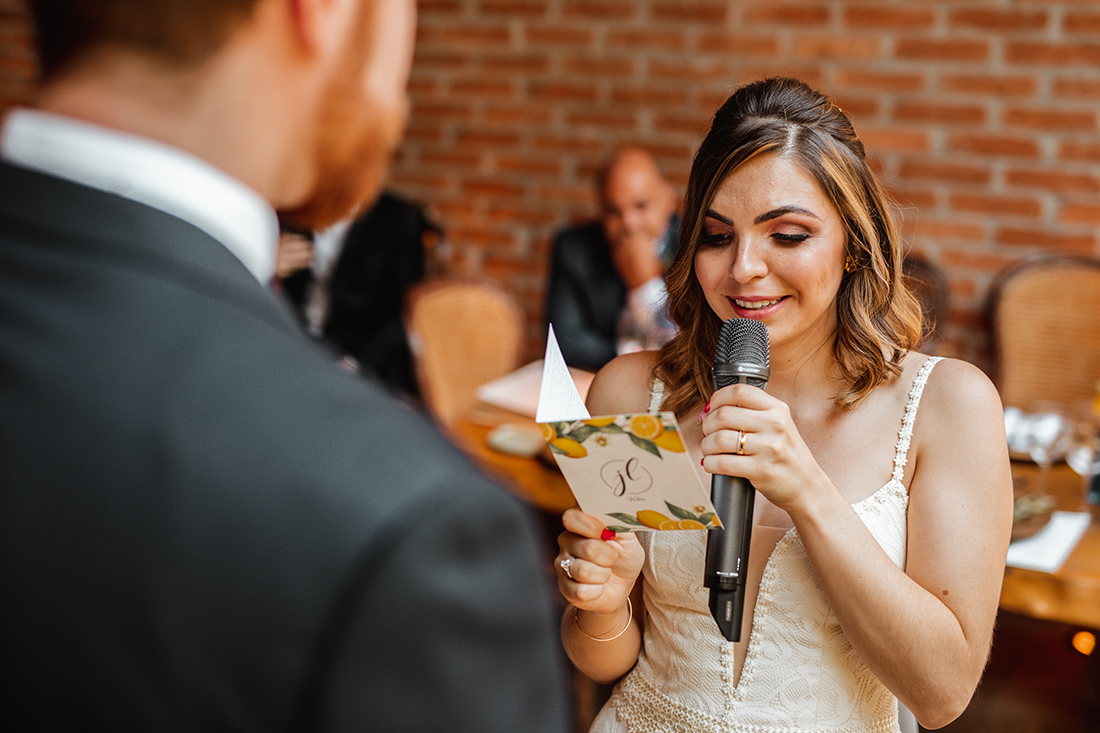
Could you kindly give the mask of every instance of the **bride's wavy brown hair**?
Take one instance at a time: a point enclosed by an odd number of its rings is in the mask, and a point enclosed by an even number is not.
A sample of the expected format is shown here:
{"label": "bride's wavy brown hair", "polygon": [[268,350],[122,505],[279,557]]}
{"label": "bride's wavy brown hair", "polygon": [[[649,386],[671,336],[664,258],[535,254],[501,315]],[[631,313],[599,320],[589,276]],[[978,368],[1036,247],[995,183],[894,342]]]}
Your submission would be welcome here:
{"label": "bride's wavy brown hair", "polygon": [[768,78],[739,87],[716,112],[710,129],[693,160],[686,192],[678,252],[666,276],[668,312],[680,333],[661,349],[654,372],[669,386],[662,407],[682,415],[698,406],[712,394],[711,368],[722,323],[707,304],[693,270],[705,214],[718,188],[735,169],[761,154],[779,155],[797,163],[814,178],[838,213],[846,229],[846,252],[855,266],[843,276],[837,296],[837,328],[832,348],[839,373],[846,385],[835,397],[837,406],[853,407],[881,383],[899,375],[901,358],[918,343],[922,331],[919,304],[903,281],[903,245],[896,221],[884,192],[866,163],[864,148],[848,118],[828,97],[795,78]]}

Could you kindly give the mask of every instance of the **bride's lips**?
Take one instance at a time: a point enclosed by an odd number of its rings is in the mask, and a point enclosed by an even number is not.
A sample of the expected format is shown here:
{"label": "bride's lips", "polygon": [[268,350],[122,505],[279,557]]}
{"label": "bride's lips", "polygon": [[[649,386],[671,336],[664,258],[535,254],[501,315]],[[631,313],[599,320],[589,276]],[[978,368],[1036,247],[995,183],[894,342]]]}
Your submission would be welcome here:
{"label": "bride's lips", "polygon": [[738,317],[760,319],[770,315],[780,308],[787,298],[783,296],[778,298],[761,297],[727,298]]}

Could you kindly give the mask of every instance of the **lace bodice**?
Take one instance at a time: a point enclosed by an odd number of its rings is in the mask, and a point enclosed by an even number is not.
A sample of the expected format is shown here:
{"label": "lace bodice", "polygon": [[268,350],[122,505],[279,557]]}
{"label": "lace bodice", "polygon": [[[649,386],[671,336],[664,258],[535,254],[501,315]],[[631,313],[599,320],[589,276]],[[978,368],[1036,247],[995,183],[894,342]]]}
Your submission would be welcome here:
{"label": "lace bodice", "polygon": [[[708,590],[702,585],[706,532],[688,530],[640,533],[647,554],[643,570],[647,615],[643,649],[635,667],[616,688],[608,705],[593,723],[592,733],[660,731],[743,733],[772,733],[780,731],[817,731],[835,733],[882,733],[898,731],[897,701],[864,664],[845,637],[821,589],[795,528],[788,530],[776,544],[764,566],[740,679],[734,684],[734,645],[722,637],[708,611]],[[882,488],[853,507],[889,557],[900,567],[905,566],[907,492],[902,480],[918,405],[926,380],[938,358],[929,358],[920,368],[910,391],[896,445],[892,477]]]}

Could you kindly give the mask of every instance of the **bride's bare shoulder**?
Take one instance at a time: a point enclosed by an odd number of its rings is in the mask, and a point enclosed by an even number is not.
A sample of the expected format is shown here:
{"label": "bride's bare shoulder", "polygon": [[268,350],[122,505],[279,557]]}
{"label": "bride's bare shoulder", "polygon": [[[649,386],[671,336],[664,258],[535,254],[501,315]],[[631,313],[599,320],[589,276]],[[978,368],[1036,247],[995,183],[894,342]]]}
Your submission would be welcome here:
{"label": "bride's bare shoulder", "polygon": [[597,373],[589,389],[586,401],[589,411],[593,415],[604,415],[644,411],[648,410],[650,390],[653,380],[653,369],[656,363],[657,351],[642,351],[619,356],[610,362]]}

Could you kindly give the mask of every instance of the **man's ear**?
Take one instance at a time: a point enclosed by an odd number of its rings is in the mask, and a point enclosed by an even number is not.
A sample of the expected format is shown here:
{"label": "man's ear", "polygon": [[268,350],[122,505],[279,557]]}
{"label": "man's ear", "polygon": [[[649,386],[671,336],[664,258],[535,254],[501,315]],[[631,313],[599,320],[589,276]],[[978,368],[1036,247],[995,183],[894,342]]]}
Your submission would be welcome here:
{"label": "man's ear", "polygon": [[355,15],[354,10],[358,0],[280,0],[285,2],[294,35],[308,53],[321,53],[342,48],[341,40],[348,33]]}

